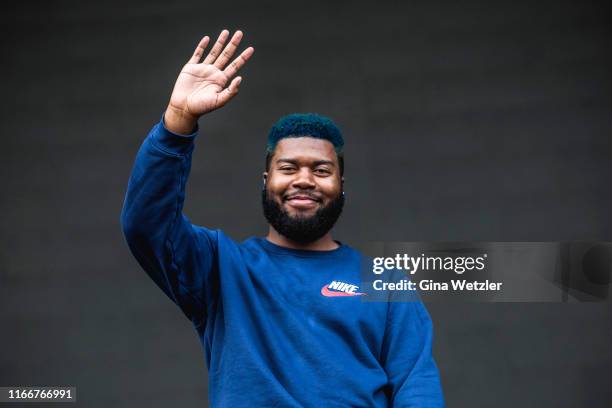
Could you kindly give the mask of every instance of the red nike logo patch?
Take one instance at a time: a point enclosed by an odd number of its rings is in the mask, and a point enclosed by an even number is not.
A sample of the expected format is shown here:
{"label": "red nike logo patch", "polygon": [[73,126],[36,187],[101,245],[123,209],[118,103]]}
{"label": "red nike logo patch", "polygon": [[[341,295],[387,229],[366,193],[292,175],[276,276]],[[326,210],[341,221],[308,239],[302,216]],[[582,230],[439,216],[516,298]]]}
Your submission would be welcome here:
{"label": "red nike logo patch", "polygon": [[361,293],[356,291],[360,288],[356,285],[349,284],[344,282],[336,281],[332,281],[331,283],[322,287],[321,292],[322,295],[328,297],[346,297],[366,295],[365,293]]}

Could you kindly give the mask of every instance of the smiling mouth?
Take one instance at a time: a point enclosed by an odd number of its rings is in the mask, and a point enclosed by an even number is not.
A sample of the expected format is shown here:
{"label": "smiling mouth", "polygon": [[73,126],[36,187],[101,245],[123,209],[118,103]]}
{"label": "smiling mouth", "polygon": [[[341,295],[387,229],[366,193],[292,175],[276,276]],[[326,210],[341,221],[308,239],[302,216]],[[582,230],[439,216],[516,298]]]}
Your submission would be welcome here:
{"label": "smiling mouth", "polygon": [[319,202],[319,200],[313,197],[306,195],[293,195],[284,200],[290,206],[297,209],[308,209],[313,208],[317,206]]}
{"label": "smiling mouth", "polygon": [[294,195],[285,199],[285,201],[297,201],[295,200],[302,201],[311,201],[318,202],[319,200],[314,197],[307,195]]}

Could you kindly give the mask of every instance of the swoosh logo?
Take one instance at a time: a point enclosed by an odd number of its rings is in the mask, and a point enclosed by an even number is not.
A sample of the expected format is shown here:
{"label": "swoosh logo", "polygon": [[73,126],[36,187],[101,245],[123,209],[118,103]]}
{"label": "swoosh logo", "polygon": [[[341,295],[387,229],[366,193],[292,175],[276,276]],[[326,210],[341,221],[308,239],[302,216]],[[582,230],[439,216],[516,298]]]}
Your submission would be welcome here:
{"label": "swoosh logo", "polygon": [[333,291],[329,290],[328,285],[324,285],[321,290],[321,294],[324,296],[329,297],[350,297],[355,296],[366,295],[366,293],[361,293],[357,292],[353,293],[349,293],[337,291]]}

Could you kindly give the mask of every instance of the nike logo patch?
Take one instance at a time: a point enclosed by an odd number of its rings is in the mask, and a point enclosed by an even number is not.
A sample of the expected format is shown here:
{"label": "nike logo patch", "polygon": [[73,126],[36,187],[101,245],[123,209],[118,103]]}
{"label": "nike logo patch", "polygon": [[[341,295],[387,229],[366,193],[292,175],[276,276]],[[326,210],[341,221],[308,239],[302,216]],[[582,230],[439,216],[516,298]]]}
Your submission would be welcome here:
{"label": "nike logo patch", "polygon": [[339,281],[332,281],[331,283],[322,287],[321,292],[322,295],[328,297],[341,297],[356,296],[367,295],[356,291],[360,288],[358,286]]}

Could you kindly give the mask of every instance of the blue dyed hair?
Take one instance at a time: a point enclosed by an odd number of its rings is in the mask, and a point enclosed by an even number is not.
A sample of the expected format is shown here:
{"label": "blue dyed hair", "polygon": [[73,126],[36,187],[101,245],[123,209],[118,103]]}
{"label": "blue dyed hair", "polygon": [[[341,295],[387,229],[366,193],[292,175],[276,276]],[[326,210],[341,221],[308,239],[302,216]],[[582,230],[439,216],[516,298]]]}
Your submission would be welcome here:
{"label": "blue dyed hair", "polygon": [[344,169],[344,157],[343,153],[344,141],[341,132],[334,122],[330,118],[314,113],[293,113],[282,117],[273,125],[269,132],[266,151],[266,170],[269,170],[271,158],[278,142],[283,138],[308,137],[320,138],[328,141],[333,144],[338,159],[340,170],[340,174],[343,175]]}

